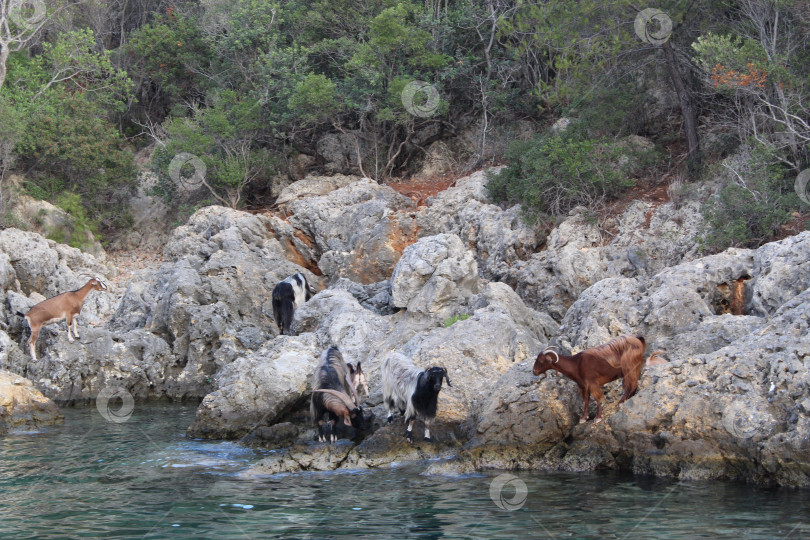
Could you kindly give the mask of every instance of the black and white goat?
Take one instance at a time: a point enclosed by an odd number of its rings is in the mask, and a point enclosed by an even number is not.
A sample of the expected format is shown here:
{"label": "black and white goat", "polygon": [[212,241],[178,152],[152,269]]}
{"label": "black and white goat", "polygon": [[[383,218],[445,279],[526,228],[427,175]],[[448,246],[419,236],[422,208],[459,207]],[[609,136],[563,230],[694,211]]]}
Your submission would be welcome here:
{"label": "black and white goat", "polygon": [[446,370],[442,367],[431,367],[424,370],[417,368],[409,358],[399,352],[393,352],[383,361],[382,370],[383,399],[388,411],[388,422],[392,422],[394,413],[397,409],[404,417],[404,421],[407,426],[406,438],[412,442],[412,429],[415,419],[421,419],[425,423],[424,437],[426,441],[431,441],[430,430],[430,425],[436,416],[438,395],[442,387],[442,379],[446,380],[448,387],[452,387]]}
{"label": "black and white goat", "polygon": [[272,294],[272,303],[274,318],[282,335],[290,335],[290,328],[293,318],[294,310],[310,299],[316,292],[314,288],[309,284],[304,274],[299,272],[285,279],[277,284],[274,288]]}
{"label": "black and white goat", "polygon": [[[319,362],[314,371],[312,382],[313,392],[310,405],[311,422],[318,427],[318,440],[333,442],[337,440],[337,420],[342,419],[344,424],[361,430],[366,429],[367,424],[357,391],[357,387],[365,387],[366,394],[368,394],[366,378],[359,363],[356,370],[351,364],[347,364],[337,347],[331,347],[322,354]],[[324,415],[328,415],[328,420],[324,422]]]}

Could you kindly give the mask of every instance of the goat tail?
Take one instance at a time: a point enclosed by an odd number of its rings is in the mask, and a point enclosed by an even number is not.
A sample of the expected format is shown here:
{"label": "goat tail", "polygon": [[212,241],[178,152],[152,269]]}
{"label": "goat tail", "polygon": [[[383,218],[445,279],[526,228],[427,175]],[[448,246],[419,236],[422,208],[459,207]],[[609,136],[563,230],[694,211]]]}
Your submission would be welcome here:
{"label": "goat tail", "polygon": [[294,310],[294,306],[292,301],[288,299],[278,299],[274,297],[272,301],[273,307],[274,317],[281,334],[289,334],[292,323]]}
{"label": "goat tail", "polygon": [[623,351],[620,359],[622,372],[622,381],[626,396],[634,395],[637,390],[642,369],[645,363],[644,357],[644,353],[646,346],[645,338],[641,335],[637,335],[633,337],[639,342],[635,345],[631,340],[626,343],[627,348]]}

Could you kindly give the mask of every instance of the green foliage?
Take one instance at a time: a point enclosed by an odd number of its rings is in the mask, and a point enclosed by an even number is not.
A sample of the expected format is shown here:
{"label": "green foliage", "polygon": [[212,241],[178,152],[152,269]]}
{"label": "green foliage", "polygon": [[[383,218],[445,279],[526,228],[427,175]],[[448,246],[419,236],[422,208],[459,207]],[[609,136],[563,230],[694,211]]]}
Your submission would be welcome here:
{"label": "green foliage", "polygon": [[197,20],[191,17],[169,16],[157,19],[133,32],[123,52],[124,56],[130,58],[131,66],[130,71],[139,78],[159,87],[162,100],[165,104],[172,104],[204,93],[211,83],[202,74],[213,55],[203,37]]}
{"label": "green foliage", "polygon": [[[32,48],[10,54],[6,84],[0,91],[0,172],[14,161],[26,170],[28,192],[53,201],[64,192],[78,193],[88,215],[105,227],[127,221],[120,207],[134,178],[131,153],[122,134],[139,145],[159,141],[153,160],[163,194],[181,206],[213,202],[234,206],[267,201],[270,183],[279,164],[300,153],[313,154],[322,135],[339,130],[356,143],[365,174],[381,179],[410,172],[432,142],[451,136],[466,140],[470,167],[504,160],[505,132],[525,134],[527,126],[544,125],[564,115],[577,123],[564,134],[544,134],[529,142],[515,142],[506,157],[509,166],[489,184],[495,198],[522,203],[528,214],[561,214],[577,204],[594,206],[628,188],[646,158],[614,141],[635,133],[654,138],[660,146],[684,140],[677,117],[658,107],[654,125],[642,108],[673,90],[662,48],[641,42],[632,24],[640,6],[627,0],[564,2],[449,2],[409,0],[210,0],[129,6],[124,24],[94,20],[101,6],[65,6]],[[806,162],[809,56],[805,43],[810,27],[801,0],[753,2],[769,9],[729,9],[728,3],[664,0],[656,5],[671,18],[675,28],[670,41],[686,85],[716,145],[700,144],[718,156],[753,133],[795,169]],[[167,171],[173,158],[184,151],[197,156],[206,166],[205,182],[197,197],[174,197],[177,187]],[[403,104],[403,90],[413,81],[429,81],[440,93],[438,108],[426,117],[412,114]],[[427,95],[416,93],[416,106]]]}
{"label": "green foliage", "polygon": [[262,0],[221,0],[217,2],[211,2],[207,4],[204,18],[201,22],[201,26],[208,31],[205,38],[213,49],[229,54],[251,54],[258,50],[267,50],[274,45],[278,34],[272,31],[273,27],[281,24],[286,7],[282,9],[279,3]]}
{"label": "green foliage", "polygon": [[548,134],[526,141],[516,141],[511,144],[506,155],[508,165],[497,174],[490,176],[487,188],[493,200],[511,203],[521,203],[527,216],[536,218],[540,215],[560,216],[565,214],[575,206],[582,205],[593,208],[605,200],[616,196],[635,184],[632,174],[640,167],[642,152],[617,144],[606,138],[589,139],[571,126],[565,132]]}
{"label": "green foliage", "polygon": [[743,171],[729,171],[728,178],[715,195],[703,203],[702,210],[705,221],[704,230],[700,240],[703,251],[716,252],[733,246],[755,248],[773,239],[791,216],[791,212],[800,208],[800,202],[793,188],[794,177],[786,166],[778,161],[773,150],[757,143]]}
{"label": "green foliage", "polygon": [[[41,107],[29,117],[26,131],[21,134],[17,152],[25,155],[27,161],[34,163],[38,174],[60,179],[65,189],[73,190],[85,197],[95,198],[108,191],[134,185],[135,171],[132,152],[126,148],[118,131],[104,117],[98,105],[81,94],[56,93],[48,103],[41,103]],[[103,205],[105,201],[97,201]]]}
{"label": "green foliage", "polygon": [[58,242],[67,244],[75,248],[83,249],[89,246],[92,238],[96,237],[98,233],[96,226],[89,218],[82,202],[82,197],[78,193],[68,192],[64,192],[56,198],[55,204],[67,213],[71,219],[70,226],[66,228],[62,227],[46,232],[46,236]]}
{"label": "green foliage", "polygon": [[296,86],[294,92],[289,101],[289,108],[305,123],[315,123],[323,121],[336,114],[339,108],[336,92],[336,85],[322,74],[309,74],[300,82]]}
{"label": "green foliage", "polygon": [[732,35],[720,35],[710,32],[701,36],[692,44],[692,48],[696,52],[698,61],[706,72],[711,72],[714,66],[720,64],[729,69],[744,70],[751,63],[762,66],[768,63],[767,54],[761,44],[751,39],[746,39]]}
{"label": "green foliage", "polygon": [[26,185],[32,195],[54,201],[64,190],[80,195],[82,203],[97,225],[104,228],[119,227],[127,222],[126,202],[128,193],[134,188],[136,177],[132,151],[125,144],[118,130],[105,118],[100,105],[81,93],[67,94],[56,89],[38,102],[39,106],[27,119],[27,127],[20,137],[16,150],[28,170]]}
{"label": "green foliage", "polygon": [[[174,199],[178,189],[194,192],[200,188],[207,192],[202,196],[212,196],[220,203],[235,208],[240,207],[245,189],[253,182],[270,182],[274,168],[274,160],[267,150],[254,146],[255,134],[260,125],[261,104],[254,100],[241,100],[234,91],[223,91],[211,107],[197,111],[192,118],[173,118],[168,120],[164,126],[169,136],[167,143],[155,151],[152,164],[161,181],[161,191],[169,201]],[[186,153],[200,159],[205,167],[205,173],[198,177],[186,168],[180,169],[178,177],[173,179],[170,169],[173,160],[182,153]],[[177,185],[178,178],[184,185]]]}
{"label": "green foliage", "polygon": [[[20,135],[24,130],[25,123],[24,118],[20,111],[12,105],[11,101],[4,96],[0,94],[0,189],[2,189],[2,180],[5,174],[14,164],[16,157],[14,150],[19,140]],[[0,193],[0,200],[3,199],[1,191]]]}
{"label": "green foliage", "polygon": [[54,42],[43,42],[41,54],[31,57],[21,54],[12,56],[9,67],[8,88],[3,91],[20,110],[37,110],[64,93],[91,96],[95,106],[94,111],[100,110],[121,112],[134,86],[125,71],[114,68],[109,51],[96,51],[94,34],[90,29],[67,31],[59,34]]}
{"label": "green foliage", "polygon": [[406,66],[416,70],[436,70],[442,68],[447,62],[445,55],[431,49],[432,35],[418,25],[418,18],[421,14],[421,8],[409,3],[400,3],[393,7],[385,9],[371,21],[369,28],[369,38],[366,43],[362,43],[349,64],[353,68],[363,73],[366,78],[376,86],[390,81],[400,66]]}
{"label": "green foliage", "polygon": [[[123,226],[128,220],[125,207],[128,191],[136,182],[133,155],[116,127],[110,120],[111,115],[123,111],[132,90],[132,83],[125,72],[114,67],[109,52],[98,48],[92,31],[88,29],[62,31],[51,41],[43,41],[39,55],[15,54],[10,57],[8,78],[0,96],[0,125],[4,124],[3,118],[15,117],[13,156],[26,172],[26,189],[34,196],[67,206],[79,221],[77,238],[82,237],[85,230]],[[74,239],[73,243],[85,241]]]}
{"label": "green foliage", "polygon": [[468,314],[463,314],[459,315],[454,315],[447,319],[443,323],[443,328],[447,328],[459,321],[467,320],[471,316]]}
{"label": "green foliage", "polygon": [[643,132],[645,125],[645,116],[640,109],[639,97],[644,95],[643,89],[635,84],[625,80],[619,80],[610,85],[599,85],[589,93],[588,99],[579,101],[576,107],[572,107],[569,113],[578,120],[579,126],[587,126],[587,132],[592,136],[623,136]]}

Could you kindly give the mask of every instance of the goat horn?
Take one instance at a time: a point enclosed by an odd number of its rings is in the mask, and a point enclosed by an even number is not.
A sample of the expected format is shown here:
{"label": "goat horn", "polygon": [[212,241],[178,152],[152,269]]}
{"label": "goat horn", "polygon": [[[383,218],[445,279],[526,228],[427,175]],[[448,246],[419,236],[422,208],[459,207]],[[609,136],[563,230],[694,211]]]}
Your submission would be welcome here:
{"label": "goat horn", "polygon": [[337,397],[343,401],[346,406],[351,410],[355,409],[358,405],[353,402],[350,396],[343,392],[331,389],[316,389],[312,392],[318,392],[327,393],[333,395]]}
{"label": "goat horn", "polygon": [[97,274],[88,272],[80,272],[79,276],[80,275],[84,276],[89,277],[98,281],[100,282],[105,289],[109,289],[109,285],[106,281],[106,280],[101,277]]}
{"label": "goat horn", "polygon": [[559,361],[559,356],[556,351],[551,350],[547,350],[549,351],[544,351],[544,355],[547,352],[554,355],[555,359],[553,363],[558,363]]}

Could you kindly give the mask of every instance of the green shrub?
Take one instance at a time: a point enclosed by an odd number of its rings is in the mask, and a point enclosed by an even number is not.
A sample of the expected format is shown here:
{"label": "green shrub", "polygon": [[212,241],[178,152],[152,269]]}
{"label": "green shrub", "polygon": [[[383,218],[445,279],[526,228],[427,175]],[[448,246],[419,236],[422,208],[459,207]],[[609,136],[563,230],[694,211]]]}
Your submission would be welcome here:
{"label": "green shrub", "polygon": [[468,314],[462,314],[460,315],[455,315],[445,320],[443,324],[443,328],[448,328],[457,322],[462,320],[466,320],[471,316]]}
{"label": "green shrub", "polygon": [[645,153],[620,144],[606,138],[590,139],[570,126],[564,133],[549,133],[527,141],[516,141],[509,145],[506,156],[508,166],[490,177],[487,187],[491,197],[496,201],[522,204],[524,212],[535,219],[541,215],[560,216],[579,205],[595,208],[607,199],[617,196],[636,183],[632,176],[646,161]]}
{"label": "green shrub", "polygon": [[47,237],[57,242],[64,243],[76,248],[83,249],[87,247],[90,243],[90,238],[94,238],[98,235],[96,225],[90,220],[82,203],[82,198],[78,193],[66,192],[59,195],[56,199],[55,204],[67,213],[71,217],[71,222],[70,226],[66,228],[54,229],[45,233]]}
{"label": "green shrub", "polygon": [[772,151],[758,144],[751,152],[750,158],[744,159],[744,170],[731,170],[715,195],[703,203],[702,212],[705,220],[703,232],[700,239],[701,249],[705,252],[718,252],[730,247],[757,247],[771,240],[780,232],[780,228],[790,219],[792,211],[799,208],[800,202],[793,189],[794,177],[784,164],[775,159]]}
{"label": "green shrub", "polygon": [[80,94],[59,93],[55,95],[29,116],[26,130],[21,134],[17,152],[26,168],[26,189],[33,197],[50,200],[59,206],[58,198],[68,192],[77,196],[94,226],[105,228],[120,228],[127,224],[127,198],[135,186],[136,174],[132,150],[128,148],[119,132],[106,118],[104,112],[89,98]]}

